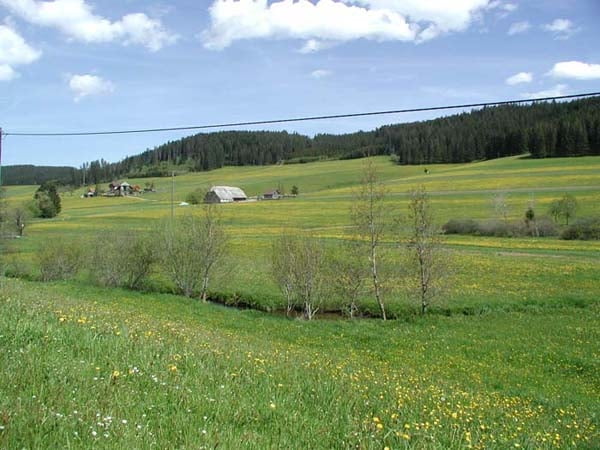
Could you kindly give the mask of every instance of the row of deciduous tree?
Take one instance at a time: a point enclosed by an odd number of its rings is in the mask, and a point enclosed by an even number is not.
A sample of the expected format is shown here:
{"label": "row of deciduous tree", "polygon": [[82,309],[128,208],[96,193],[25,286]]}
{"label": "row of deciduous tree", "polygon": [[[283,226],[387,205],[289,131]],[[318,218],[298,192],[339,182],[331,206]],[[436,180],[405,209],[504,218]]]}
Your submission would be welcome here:
{"label": "row of deciduous tree", "polygon": [[296,308],[302,309],[305,318],[312,319],[319,310],[325,297],[335,296],[344,310],[352,318],[359,312],[359,299],[371,295],[378,305],[380,316],[384,321],[388,318],[387,304],[388,296],[394,283],[402,283],[411,297],[417,299],[420,311],[424,314],[441,291],[445,279],[449,273],[449,260],[447,251],[441,246],[440,231],[436,224],[427,194],[422,187],[411,192],[408,212],[402,222],[395,217],[390,203],[386,203],[386,192],[371,161],[367,159],[360,188],[356,193],[350,213],[352,230],[340,244],[326,250],[318,240],[309,236],[298,235],[284,230],[273,246],[272,261],[272,273],[286,301],[288,315]]}
{"label": "row of deciduous tree", "polygon": [[160,227],[150,231],[139,231],[105,230],[97,234],[90,245],[75,240],[59,239],[47,243],[36,255],[40,270],[41,280],[48,281],[74,278],[79,272],[85,272],[91,281],[102,286],[138,289],[145,286],[151,274],[159,272],[171,280],[177,292],[189,297],[197,295],[206,301],[211,276],[216,265],[224,258],[227,242],[227,238],[214,205],[205,205],[200,215],[189,214],[172,220],[164,220]]}
{"label": "row of deciduous tree", "polygon": [[[386,200],[386,192],[372,163],[369,159],[365,165],[362,182],[351,211],[352,231],[345,239],[330,245],[302,233],[283,231],[273,244],[272,274],[283,294],[288,313],[299,308],[307,319],[312,319],[320,309],[325,296],[335,296],[337,305],[353,318],[360,313],[360,299],[372,295],[378,305],[382,319],[388,318],[387,305],[392,286],[400,277],[418,301],[421,312],[425,313],[437,294],[447,270],[447,259],[442,248],[427,195],[422,188],[412,192],[404,230],[410,233],[399,232],[398,223]],[[169,278],[177,293],[206,301],[215,271],[227,258],[228,239],[216,205],[203,205],[199,213],[191,213],[162,222],[161,226],[149,231],[105,230],[86,242],[70,239],[55,239],[46,243],[36,255],[41,279],[45,281],[69,279],[82,274],[94,283],[107,287],[146,288],[152,274],[158,272]]]}

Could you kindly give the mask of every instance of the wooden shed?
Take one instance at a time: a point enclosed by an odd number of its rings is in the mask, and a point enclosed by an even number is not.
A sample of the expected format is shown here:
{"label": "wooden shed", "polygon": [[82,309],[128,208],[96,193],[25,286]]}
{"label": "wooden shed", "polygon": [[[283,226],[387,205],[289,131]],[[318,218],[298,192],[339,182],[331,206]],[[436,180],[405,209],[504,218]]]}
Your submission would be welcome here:
{"label": "wooden shed", "polygon": [[282,196],[279,190],[275,189],[276,190],[269,191],[264,193],[262,197],[265,200],[276,200],[281,198]]}

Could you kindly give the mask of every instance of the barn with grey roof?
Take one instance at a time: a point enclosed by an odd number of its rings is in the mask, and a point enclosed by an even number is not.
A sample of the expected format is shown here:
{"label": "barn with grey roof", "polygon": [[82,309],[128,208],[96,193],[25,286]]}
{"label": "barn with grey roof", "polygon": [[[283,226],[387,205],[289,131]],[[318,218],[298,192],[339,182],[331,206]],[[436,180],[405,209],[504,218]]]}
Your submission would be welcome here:
{"label": "barn with grey roof", "polygon": [[237,187],[223,186],[213,186],[207,193],[205,197],[205,203],[230,203],[234,202],[245,201],[249,199],[243,190]]}

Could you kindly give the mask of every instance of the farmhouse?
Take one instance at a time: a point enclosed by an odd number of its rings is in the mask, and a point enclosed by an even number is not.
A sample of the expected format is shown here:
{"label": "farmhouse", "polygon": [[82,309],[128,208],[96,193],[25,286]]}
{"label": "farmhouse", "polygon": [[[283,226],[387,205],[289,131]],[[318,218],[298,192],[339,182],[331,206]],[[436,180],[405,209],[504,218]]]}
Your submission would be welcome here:
{"label": "farmhouse", "polygon": [[237,187],[223,186],[213,186],[210,190],[206,195],[204,199],[205,203],[227,203],[245,201],[248,199],[246,195],[243,190]]}
{"label": "farmhouse", "polygon": [[276,200],[281,198],[282,196],[279,190],[276,190],[278,189],[267,192],[265,192],[262,197],[265,200]]}
{"label": "farmhouse", "polygon": [[109,194],[115,196],[126,196],[132,194],[134,191],[132,187],[129,183],[125,182],[113,182],[109,184]]}

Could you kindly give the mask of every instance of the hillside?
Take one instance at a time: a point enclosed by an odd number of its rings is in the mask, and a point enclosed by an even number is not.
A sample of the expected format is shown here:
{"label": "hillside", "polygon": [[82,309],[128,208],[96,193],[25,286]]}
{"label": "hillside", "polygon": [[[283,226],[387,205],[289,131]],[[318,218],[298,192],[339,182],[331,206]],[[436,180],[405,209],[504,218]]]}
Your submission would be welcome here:
{"label": "hillside", "polygon": [[319,159],[348,159],[374,155],[392,155],[399,164],[457,163],[492,159],[530,152],[535,158],[589,155],[600,155],[600,98],[590,98],[570,102],[550,103],[541,102],[528,105],[507,105],[488,108],[422,122],[384,126],[373,131],[338,135],[317,134],[314,138],[293,133],[260,131],[228,131],[199,134],[168,143],[112,164],[101,160],[92,162],[86,169],[87,179],[93,182],[104,181],[123,176],[166,176],[174,166],[193,171],[205,171],[228,166],[269,165],[284,162],[304,162]]}
{"label": "hillside", "polygon": [[[215,185],[241,186],[249,195],[257,195],[281,185],[289,191],[294,184],[300,188],[300,197],[283,201],[222,205],[219,209],[231,238],[231,260],[236,273],[235,277],[221,276],[213,286],[214,295],[236,296],[261,309],[278,309],[283,300],[270,274],[271,241],[284,229],[311,231],[327,245],[332,245],[345,237],[349,224],[349,210],[353,203],[353,193],[360,179],[364,160],[350,160],[263,167],[230,167],[208,172],[186,174],[175,178],[175,205],[186,199],[188,193],[199,187]],[[526,207],[533,199],[538,216],[546,215],[550,203],[567,192],[578,198],[578,216],[600,215],[600,157],[537,159],[514,157],[476,163],[417,166],[401,166],[393,164],[388,157],[376,157],[376,165],[389,192],[389,207],[393,217],[405,217],[407,213],[407,191],[422,184],[430,193],[439,225],[450,219],[483,219],[495,217],[492,201],[495,193],[506,192],[510,220],[522,218]],[[555,304],[567,290],[587,302],[599,287],[593,281],[597,267],[593,262],[600,251],[599,242],[564,241],[554,238],[539,239],[470,237],[454,235],[446,237],[446,242],[459,253],[464,266],[448,300],[443,307],[455,311],[474,308],[517,308],[526,297],[528,303]],[[153,178],[149,179],[128,179],[132,184],[155,183],[157,192],[134,198],[104,198],[82,199],[77,195],[63,194],[63,212],[56,219],[31,223],[27,229],[28,238],[19,243],[25,263],[30,262],[49,236],[92,243],[101,229],[103,235],[121,230],[152,230],[158,234],[161,220],[170,215],[171,178]],[[9,201],[14,203],[31,199],[35,187],[8,188]],[[399,314],[411,308],[408,301],[400,298],[391,308]],[[538,276],[540,255],[552,255],[545,263],[544,276]],[[513,252],[525,254],[518,259],[521,268],[514,272]],[[183,215],[197,209],[176,206],[176,215]],[[363,305],[368,311],[372,306],[368,298]],[[570,277],[571,270],[576,270],[580,278]],[[171,286],[159,284],[165,291]],[[506,275],[501,283],[497,278]]]}
{"label": "hillside", "polygon": [[[218,205],[230,242],[226,259],[211,281],[209,298],[226,302],[230,308],[172,294],[175,288],[158,264],[141,292],[93,285],[89,273],[81,269],[73,280],[39,283],[40,257],[49,246],[83,249],[80,266],[98,268],[102,262],[93,257],[95,250],[125,233],[151,232],[152,244],[159,248],[171,207],[171,178],[129,179],[130,183],[154,182],[157,191],[137,197],[87,198],[63,193],[63,211],[56,219],[31,221],[4,261],[11,279],[0,277],[0,390],[0,447],[13,448],[199,448],[284,448],[568,448],[595,449],[600,443],[598,429],[599,341],[600,241],[566,241],[555,238],[507,238],[451,235],[443,238],[447,249],[454,257],[448,288],[425,317],[417,315],[414,298],[404,293],[403,264],[394,265],[386,294],[391,320],[341,319],[334,311],[333,296],[322,301],[325,314],[312,321],[288,319],[281,313],[286,303],[272,276],[272,243],[283,231],[294,236],[308,231],[324,250],[334,248],[348,238],[349,214],[365,160],[348,160],[289,165],[230,167],[175,177],[175,205],[197,187],[221,184],[240,186],[253,196],[280,184],[289,190],[294,183],[301,189],[298,198]],[[600,157],[538,159],[511,157],[468,164],[398,165],[385,156],[372,158],[389,193],[386,204],[393,218],[407,217],[408,190],[422,184],[428,189],[438,224],[452,218],[493,218],[493,195],[506,195],[509,220],[518,220],[532,201],[539,216],[545,215],[550,202],[568,192],[578,198],[578,216],[600,215]],[[31,198],[36,186],[7,187],[8,203],[14,205]],[[189,214],[201,215],[201,207],[175,206],[175,220]],[[378,311],[371,295],[359,299],[362,313]],[[396,252],[396,235],[387,235],[384,247]],[[115,251],[119,269],[128,256],[120,247]]]}
{"label": "hillside", "polygon": [[23,185],[38,185],[51,180],[57,180],[62,183],[67,184],[79,184],[77,170],[73,167],[39,166],[27,165],[2,166],[2,184],[6,186]]}

